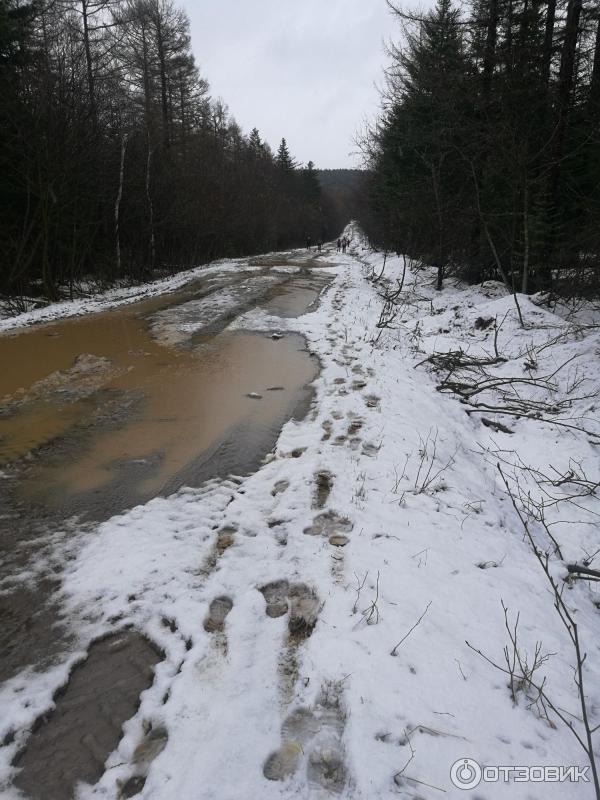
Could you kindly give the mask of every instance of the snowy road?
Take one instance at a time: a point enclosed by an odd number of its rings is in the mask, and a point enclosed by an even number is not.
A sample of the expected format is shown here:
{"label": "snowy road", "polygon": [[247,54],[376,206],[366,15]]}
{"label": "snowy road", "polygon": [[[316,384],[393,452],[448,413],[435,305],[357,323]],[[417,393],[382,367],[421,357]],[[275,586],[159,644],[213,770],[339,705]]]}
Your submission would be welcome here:
{"label": "snowy road", "polygon": [[[147,800],[237,800],[435,798],[586,800],[594,795],[590,783],[482,783],[470,793],[454,786],[449,772],[456,761],[470,757],[482,765],[586,766],[586,757],[569,728],[545,713],[529,687],[518,687],[514,703],[505,677],[465,644],[465,639],[501,664],[507,639],[501,602],[507,604],[511,620],[520,612],[520,645],[532,656],[537,640],[551,656],[539,666],[554,702],[576,721],[580,710],[572,676],[572,655],[540,569],[497,476],[495,461],[522,458],[539,467],[550,462],[559,469],[575,458],[589,476],[598,475],[597,414],[578,407],[587,434],[532,419],[510,419],[503,432],[465,413],[464,405],[436,390],[435,375],[414,367],[439,348],[467,342],[471,353],[492,349],[494,334],[476,321],[505,317],[501,343],[508,357],[498,369],[516,369],[508,354],[564,332],[561,355],[578,358],[589,379],[598,381],[591,355],[599,345],[596,329],[585,339],[570,336],[561,317],[524,302],[526,316],[538,315],[539,331],[519,331],[509,297],[496,284],[470,289],[453,284],[436,295],[428,271],[412,273],[402,316],[376,340],[382,289],[367,278],[371,268],[381,271],[382,258],[362,250],[355,230],[353,252],[326,254],[334,280],[314,312],[286,320],[255,308],[233,320],[229,329],[302,334],[322,365],[307,419],[288,421],[266,462],[250,477],[220,479],[156,499],[111,518],[75,546],[57,542],[54,558],[69,557],[62,573],[62,607],[74,639],[72,655],[43,672],[21,673],[1,686],[0,762],[3,798],[19,797],[13,781],[38,798],[68,797],[64,787],[77,778],[78,758],[61,748],[56,725],[87,725],[95,689],[74,686],[98,654],[96,640],[111,633],[103,658],[120,673],[130,670],[141,694],[112,753],[103,753],[104,734],[93,727],[73,739],[99,760],[96,783],[77,788],[78,799],[138,796]],[[553,528],[570,561],[596,550],[598,501],[592,492],[560,512],[562,522]],[[588,651],[587,682],[593,715],[600,706],[598,614],[592,588],[579,582],[567,593]],[[32,722],[53,707],[53,693],[67,682],[74,663],[84,660],[51,714],[31,735]],[[146,640],[153,642],[154,672],[143,676]],[[389,281],[401,275],[402,259],[388,259]],[[59,764],[59,773],[46,793],[39,782]],[[109,699],[102,705],[114,728]]]}

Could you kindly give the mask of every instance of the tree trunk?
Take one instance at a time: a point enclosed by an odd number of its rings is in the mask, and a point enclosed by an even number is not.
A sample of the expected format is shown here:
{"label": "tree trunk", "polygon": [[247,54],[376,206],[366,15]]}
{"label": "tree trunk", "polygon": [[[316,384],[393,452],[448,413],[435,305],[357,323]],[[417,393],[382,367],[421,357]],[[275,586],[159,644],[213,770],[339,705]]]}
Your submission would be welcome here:
{"label": "tree trunk", "polygon": [[[548,206],[551,217],[556,211],[558,203],[565,134],[570,108],[574,82],[576,49],[579,32],[579,23],[582,7],[582,0],[569,0],[568,4],[557,92],[557,121],[553,135],[553,140],[551,154],[551,167],[548,194]],[[545,249],[545,260],[549,260],[554,248],[554,233],[552,224],[548,243]]]}
{"label": "tree trunk", "polygon": [[155,243],[154,220],[154,211],[151,193],[151,169],[152,151],[149,134],[147,140],[147,146],[146,179],[145,185],[148,208],[149,220],[149,247],[150,269],[153,270],[155,263]]}
{"label": "tree trunk", "polygon": [[527,174],[525,174],[524,179],[523,202],[523,226],[524,248],[521,293],[526,294],[528,290],[530,251],[529,220],[528,207],[529,199],[527,181]]}
{"label": "tree trunk", "polygon": [[121,258],[120,235],[120,205],[123,191],[124,171],[125,159],[128,136],[125,132],[122,137],[121,144],[121,149],[118,192],[116,198],[114,211],[115,231],[116,262],[117,268],[117,276],[121,276]]}
{"label": "tree trunk", "polygon": [[95,92],[95,85],[89,33],[88,14],[88,0],[81,0],[82,15],[83,23],[84,46],[86,62],[87,79],[91,114],[95,124],[97,120],[97,110]]}
{"label": "tree trunk", "polygon": [[579,23],[582,7],[582,0],[569,0],[566,19],[564,41],[561,56],[561,61],[558,88],[558,106],[563,118],[569,107],[574,81],[575,56],[579,31]]}
{"label": "tree trunk", "polygon": [[445,253],[444,236],[444,220],[439,190],[439,171],[436,171],[434,164],[430,162],[429,164],[436,207],[436,212],[438,227],[438,260],[437,271],[436,290],[441,291],[443,287],[443,283],[446,257]]}
{"label": "tree trunk", "polygon": [[159,60],[161,91],[161,104],[163,135],[163,144],[166,150],[170,145],[169,125],[169,113],[168,90],[165,50],[163,32],[159,13],[157,10],[156,25],[156,41]]}
{"label": "tree trunk", "polygon": [[512,74],[514,67],[514,48],[513,25],[514,21],[513,16],[513,0],[508,0],[507,11],[506,36],[506,68],[509,75]]}
{"label": "tree trunk", "polygon": [[556,0],[548,0],[547,7],[545,27],[545,32],[543,48],[543,62],[542,73],[544,86],[548,89],[553,49],[554,31],[556,7]]}
{"label": "tree trunk", "polygon": [[595,47],[589,97],[588,99],[589,107],[593,114],[600,111],[600,17],[599,15],[596,31]]}
{"label": "tree trunk", "polygon": [[483,67],[483,93],[485,100],[489,97],[491,86],[492,77],[495,65],[496,57],[497,30],[498,22],[498,0],[489,0],[489,13],[486,36]]}
{"label": "tree trunk", "polygon": [[186,112],[185,95],[183,77],[180,75],[180,107],[181,129],[181,139],[183,152],[186,156],[187,144],[186,124],[187,124]]}
{"label": "tree trunk", "polygon": [[142,38],[142,56],[143,62],[142,66],[143,72],[144,98],[144,109],[146,129],[148,131],[150,130],[151,118],[151,99],[150,84],[149,67],[148,44],[145,25],[142,20],[141,28]]}

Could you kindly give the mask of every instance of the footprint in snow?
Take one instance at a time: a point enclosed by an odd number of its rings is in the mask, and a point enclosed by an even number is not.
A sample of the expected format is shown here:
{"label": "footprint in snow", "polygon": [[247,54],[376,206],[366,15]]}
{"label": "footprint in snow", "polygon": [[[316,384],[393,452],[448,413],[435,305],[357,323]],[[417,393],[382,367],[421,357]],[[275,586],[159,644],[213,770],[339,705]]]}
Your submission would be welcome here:
{"label": "footprint in snow", "polygon": [[266,601],[266,615],[272,618],[278,618],[289,612],[288,627],[291,641],[297,644],[310,636],[318,618],[320,603],[318,596],[314,590],[305,584],[301,583],[290,584],[287,580],[277,580],[258,588]]}
{"label": "footprint in snow", "polygon": [[[284,646],[280,654],[278,667],[281,701],[284,706],[293,700],[295,687],[299,676],[298,651],[299,647],[312,633],[317,622],[320,609],[320,600],[315,590],[303,583],[289,583],[286,579],[269,583],[259,589],[265,599],[267,616],[274,618],[281,617],[288,613],[288,632]],[[268,771],[274,774],[287,772],[290,761],[295,763],[293,749],[274,754]]]}
{"label": "footprint in snow", "polygon": [[378,408],[380,403],[380,398],[374,395],[368,395],[364,398],[366,404],[368,408]]}
{"label": "footprint in snow", "polygon": [[271,492],[272,496],[276,496],[284,492],[288,489],[290,485],[289,481],[285,480],[280,480],[275,483]]}
{"label": "footprint in snow", "polygon": [[289,608],[287,600],[287,596],[289,589],[289,582],[285,580],[278,580],[265,585],[259,588],[266,602],[266,615],[272,618],[277,618],[286,614]]}
{"label": "footprint in snow", "polygon": [[340,516],[334,510],[329,510],[318,515],[314,518],[312,524],[303,530],[304,534],[316,536],[330,536],[344,533],[349,533],[353,528],[353,524],[348,518]]}
{"label": "footprint in snow", "polygon": [[290,612],[288,622],[289,637],[291,643],[298,644],[310,636],[317,622],[320,606],[320,599],[314,590],[304,583],[291,584],[288,594],[290,602]]}
{"label": "footprint in snow", "polygon": [[345,725],[345,716],[341,703],[342,688],[340,682],[331,682],[324,685],[313,710],[302,708],[295,709],[283,722],[281,732],[282,745],[266,759],[263,769],[263,775],[270,780],[284,780],[297,773],[301,763],[305,764],[309,793],[308,797],[320,797],[341,794],[349,778],[344,758],[343,736]]}
{"label": "footprint in snow", "polygon": [[304,529],[304,534],[315,536],[326,536],[331,547],[331,573],[335,582],[339,584],[344,582],[345,560],[343,549],[350,541],[347,535],[353,528],[353,523],[348,519],[339,515],[332,509],[315,517],[311,526]]}
{"label": "footprint in snow", "polygon": [[364,420],[359,418],[355,418],[349,425],[347,432],[348,436],[353,436],[361,430],[364,424]]}
{"label": "footprint in snow", "polygon": [[263,774],[268,780],[279,781],[284,780],[297,772],[301,760],[304,753],[304,745],[316,735],[319,729],[319,724],[314,715],[308,708],[298,708],[289,715],[283,722],[281,731],[282,745],[267,758],[263,768]]}
{"label": "footprint in snow", "polygon": [[362,449],[363,454],[369,457],[375,457],[381,448],[381,445],[376,445],[372,443],[364,443]]}
{"label": "footprint in snow", "polygon": [[200,573],[205,576],[209,575],[213,572],[222,556],[235,542],[235,535],[238,529],[236,525],[226,525],[218,530],[216,539],[214,543],[211,551],[206,558],[204,563],[200,569]]}
{"label": "footprint in snow", "polygon": [[226,619],[233,607],[233,601],[227,596],[221,596],[216,598],[211,602],[208,614],[204,621],[204,630],[210,633],[223,632]]}
{"label": "footprint in snow", "polygon": [[151,764],[165,748],[168,742],[168,731],[162,726],[153,727],[150,723],[146,723],[144,736],[135,749],[132,760],[135,767],[136,774],[125,781],[118,781],[119,793],[119,798],[130,798],[136,796],[143,790]]}
{"label": "footprint in snow", "polygon": [[325,505],[328,499],[334,484],[334,476],[327,470],[320,470],[314,475],[315,485],[315,491],[314,506],[317,508],[323,508]]}

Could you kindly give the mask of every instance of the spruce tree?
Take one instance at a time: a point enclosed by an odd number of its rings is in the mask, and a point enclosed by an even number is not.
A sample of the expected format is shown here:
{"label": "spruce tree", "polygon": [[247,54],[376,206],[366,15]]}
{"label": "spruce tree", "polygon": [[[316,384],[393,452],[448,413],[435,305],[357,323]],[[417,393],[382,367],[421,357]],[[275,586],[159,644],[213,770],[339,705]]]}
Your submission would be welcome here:
{"label": "spruce tree", "polygon": [[287,144],[286,139],[282,137],[276,156],[276,162],[282,171],[289,172],[295,169],[296,163],[290,154]]}

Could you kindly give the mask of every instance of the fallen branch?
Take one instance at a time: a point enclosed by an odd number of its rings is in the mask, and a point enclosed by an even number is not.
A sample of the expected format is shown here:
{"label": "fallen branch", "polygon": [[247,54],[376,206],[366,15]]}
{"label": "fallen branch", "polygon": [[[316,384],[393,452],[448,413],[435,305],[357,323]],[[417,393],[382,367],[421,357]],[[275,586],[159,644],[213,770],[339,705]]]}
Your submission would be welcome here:
{"label": "fallen branch", "polygon": [[392,650],[390,653],[390,655],[395,657],[397,655],[397,651],[400,646],[410,635],[415,629],[420,624],[427,613],[433,601],[430,601],[427,606],[425,610],[418,619],[415,623],[405,635]]}
{"label": "fallen branch", "polygon": [[494,406],[484,403],[479,403],[470,408],[465,410],[468,415],[476,413],[485,413],[492,412],[504,415],[512,416],[518,418],[522,417],[574,430],[598,440],[598,442],[592,442],[595,444],[600,443],[600,433],[596,433],[578,425],[570,424],[562,420],[544,418],[539,411],[526,411],[522,409],[511,409],[506,407]]}
{"label": "fallen branch", "polygon": [[574,579],[579,578],[589,580],[600,581],[600,570],[596,570],[579,564],[568,564],[567,567],[569,573]]}

